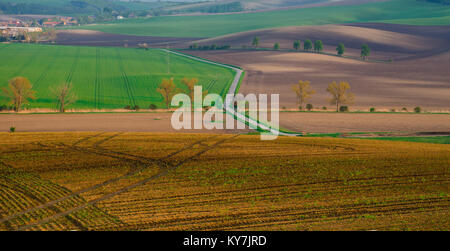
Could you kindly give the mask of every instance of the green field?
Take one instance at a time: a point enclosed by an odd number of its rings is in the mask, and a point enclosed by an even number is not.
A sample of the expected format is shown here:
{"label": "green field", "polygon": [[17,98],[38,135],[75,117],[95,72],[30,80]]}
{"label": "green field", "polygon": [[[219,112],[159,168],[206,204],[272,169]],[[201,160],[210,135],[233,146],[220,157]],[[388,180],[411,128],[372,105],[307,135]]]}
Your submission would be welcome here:
{"label": "green field", "polygon": [[[198,78],[201,85],[211,93],[225,94],[234,76],[232,70],[200,62],[187,58],[167,53],[161,50],[150,50],[118,48],[58,46],[19,44],[0,44],[0,87],[6,87],[9,79],[18,76],[26,77],[30,80],[38,98],[30,103],[26,108],[55,108],[56,104],[50,88],[70,81],[74,87],[74,91],[78,98],[77,102],[67,108],[84,109],[119,109],[129,105],[133,108],[136,104],[141,108],[148,108],[151,103],[163,108],[163,98],[156,90],[163,78],[174,78],[175,83],[181,87],[180,80],[185,77],[192,78]],[[1,98],[0,105],[5,104],[8,100]]]}
{"label": "green field", "polygon": [[49,15],[72,15],[79,16],[77,15],[99,14],[106,7],[118,12],[127,13],[126,11],[149,10],[169,6],[178,5],[178,3],[154,1],[156,2],[128,1],[123,1],[115,0],[117,1],[105,0],[80,0],[76,1],[68,0],[38,0],[40,1],[32,0],[0,0],[0,11],[3,14],[35,14],[42,15],[40,14]]}
{"label": "green field", "polygon": [[338,23],[383,22],[416,25],[450,25],[450,6],[416,1],[417,0],[392,0],[390,1],[348,6],[334,6],[299,9],[283,10],[266,12],[225,15],[181,16],[165,16],[142,19],[133,19],[104,24],[89,26],[81,26],[82,29],[89,29],[112,33],[137,35],[181,37],[211,37],[258,29],[288,26],[309,25],[318,25]]}

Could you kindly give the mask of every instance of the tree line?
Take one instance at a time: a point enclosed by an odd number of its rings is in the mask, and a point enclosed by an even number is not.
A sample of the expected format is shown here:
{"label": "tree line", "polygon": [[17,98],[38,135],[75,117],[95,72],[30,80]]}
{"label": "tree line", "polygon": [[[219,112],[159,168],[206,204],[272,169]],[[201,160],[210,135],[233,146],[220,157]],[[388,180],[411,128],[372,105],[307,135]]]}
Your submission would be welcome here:
{"label": "tree line", "polygon": [[229,45],[219,45],[215,44],[209,45],[202,45],[194,44],[189,46],[189,49],[194,50],[226,50],[231,49],[231,46]]}
{"label": "tree line", "polygon": [[[303,51],[308,52],[314,52],[319,53],[323,52],[324,48],[324,43],[320,40],[312,41],[308,39],[303,42]],[[215,44],[209,45],[200,45],[196,43],[189,46],[189,50],[226,50],[231,49],[231,45],[219,45]],[[361,45],[361,52],[360,56],[362,60],[368,60],[371,53],[371,48],[366,44]],[[346,50],[344,43],[339,43],[336,48],[336,52],[338,56],[343,56]],[[302,41],[296,39],[293,43],[292,48],[296,51],[302,50]],[[256,50],[260,46],[260,37],[254,37],[251,44]],[[281,45],[277,42],[272,47],[273,50],[279,50]],[[243,48],[247,48],[244,45]]]}
{"label": "tree line", "polygon": [[[319,53],[323,52],[324,48],[324,43],[320,40],[312,41],[308,39],[303,42],[303,51],[310,52],[315,51],[313,52]],[[371,49],[367,44],[363,44],[361,47],[361,51],[360,58],[367,61],[371,53]],[[336,52],[338,56],[343,56],[346,50],[344,43],[339,43],[337,47],[336,48]],[[296,51],[298,51],[302,49],[302,41],[300,40],[295,40],[293,43],[292,48]],[[260,42],[260,38],[258,37],[254,37],[252,41],[252,45],[255,49],[259,47]],[[275,50],[279,50],[280,46],[278,42],[275,42],[273,48]]]}
{"label": "tree line", "polygon": [[[10,80],[9,80],[7,88],[2,89],[4,95],[9,101],[9,107],[5,105],[1,106],[0,110],[13,110],[18,113],[23,107],[23,106],[31,101],[36,99],[36,91],[33,90],[31,82],[25,77],[16,77]],[[50,91],[55,99],[56,105],[59,112],[65,112],[68,105],[72,104],[77,100],[77,96],[74,94],[73,87],[71,83],[64,83],[54,88],[50,88]]]}
{"label": "tree line", "polygon": [[[32,88],[31,82],[26,77],[15,77],[8,82],[8,86],[2,89],[4,95],[9,101],[9,106],[4,105],[0,106],[0,110],[11,110],[18,112],[22,109],[24,105],[36,99],[36,93]],[[169,79],[163,79],[156,91],[162,96],[166,109],[169,109],[173,96],[180,93],[184,93],[194,100],[194,88],[200,81],[196,78],[183,78],[181,81],[181,86],[184,86],[184,90],[176,86],[173,77]],[[351,87],[349,83],[345,81],[338,82],[334,81],[328,85],[326,90],[331,97],[327,100],[330,104],[335,106],[337,112],[343,112],[348,111],[348,105],[353,104],[354,99],[354,95],[351,91]],[[74,91],[72,84],[67,82],[53,88],[50,88],[50,92],[54,98],[56,106],[59,112],[64,113],[69,105],[77,101],[77,97]],[[298,105],[301,111],[305,108],[309,111],[313,109],[313,104],[305,104],[316,92],[311,86],[311,82],[301,80],[296,84],[292,85],[292,89],[296,95]],[[150,104],[149,109],[153,110],[159,108],[154,104]],[[420,113],[421,107],[415,107],[413,112]],[[127,106],[125,109],[139,110],[139,107],[131,107]],[[204,98],[208,93],[206,90],[202,94]],[[370,111],[375,113],[375,108],[371,107]],[[401,111],[408,111],[404,107]]]}

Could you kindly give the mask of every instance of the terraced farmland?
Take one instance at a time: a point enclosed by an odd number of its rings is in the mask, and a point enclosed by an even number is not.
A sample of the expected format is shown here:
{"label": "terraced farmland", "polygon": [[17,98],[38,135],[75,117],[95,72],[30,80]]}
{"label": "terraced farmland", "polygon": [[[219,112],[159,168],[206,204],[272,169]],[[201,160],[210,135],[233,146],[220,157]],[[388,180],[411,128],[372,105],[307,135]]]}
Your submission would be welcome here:
{"label": "terraced farmland", "polygon": [[114,133],[2,133],[0,137],[0,229],[45,230],[309,230],[448,230],[450,215],[449,180],[450,145],[350,139],[316,138],[280,138],[276,141],[260,142],[259,136],[237,135]]}
{"label": "terraced farmland", "polygon": [[[8,80],[17,76],[27,77],[32,83],[38,98],[30,104],[28,108],[55,108],[56,104],[50,88],[70,81],[74,87],[74,91],[78,98],[77,102],[68,109],[120,109],[126,106],[148,108],[151,103],[163,108],[163,98],[155,91],[163,78],[174,78],[176,84],[180,84],[181,79],[185,77],[199,79],[199,83],[211,93],[225,94],[227,89],[233,78],[233,72],[228,69],[195,61],[184,57],[173,55],[160,50],[144,50],[120,48],[90,47],[56,46],[21,44],[0,44],[0,88],[7,86]],[[5,99],[0,100],[0,104],[7,103]]]}

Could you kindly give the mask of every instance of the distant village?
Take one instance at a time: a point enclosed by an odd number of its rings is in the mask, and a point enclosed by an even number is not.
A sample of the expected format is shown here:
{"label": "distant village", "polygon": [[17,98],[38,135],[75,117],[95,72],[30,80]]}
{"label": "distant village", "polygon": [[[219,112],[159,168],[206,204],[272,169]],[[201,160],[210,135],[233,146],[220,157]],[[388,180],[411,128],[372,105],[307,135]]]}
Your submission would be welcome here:
{"label": "distant village", "polygon": [[34,18],[26,17],[22,19],[15,18],[11,17],[6,19],[4,15],[0,22],[0,42],[15,41],[19,41],[28,40],[29,43],[32,38],[29,38],[29,34],[34,33],[42,33],[45,28],[54,28],[60,26],[74,26],[79,24],[78,19],[71,17],[52,17]]}
{"label": "distant village", "polygon": [[[3,18],[3,20],[0,20],[0,27],[35,27],[46,28],[60,26],[69,26],[78,25],[77,19],[73,17],[67,17],[59,16],[57,17],[35,18],[29,18],[31,17],[20,19],[11,17],[11,18]],[[5,19],[10,19],[6,21]]]}

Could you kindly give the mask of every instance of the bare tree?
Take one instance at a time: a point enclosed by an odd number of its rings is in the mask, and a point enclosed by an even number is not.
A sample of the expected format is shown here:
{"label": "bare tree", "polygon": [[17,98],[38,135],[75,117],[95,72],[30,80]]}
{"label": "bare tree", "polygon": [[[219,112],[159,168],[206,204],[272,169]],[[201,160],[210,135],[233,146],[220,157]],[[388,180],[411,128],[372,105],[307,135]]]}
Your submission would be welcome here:
{"label": "bare tree", "polygon": [[332,96],[329,100],[330,104],[335,105],[336,105],[336,109],[337,113],[339,110],[339,106],[343,104],[350,104],[352,103],[354,99],[354,95],[350,91],[351,88],[349,83],[345,81],[341,81],[338,85],[335,80],[328,86],[327,90],[331,95]]}
{"label": "bare tree", "polygon": [[197,83],[198,83],[198,79],[196,78],[189,79],[187,78],[183,78],[181,82],[182,82],[182,84],[186,86],[187,90],[186,94],[192,99],[190,100],[194,100],[194,88]]}
{"label": "bare tree", "polygon": [[303,109],[303,105],[310,97],[312,95],[315,93],[315,89],[314,91],[310,86],[310,81],[304,81],[300,80],[298,84],[294,84],[292,87],[292,90],[296,93],[297,97],[297,101],[301,110]]}
{"label": "bare tree", "polygon": [[32,86],[30,82],[27,78],[23,77],[15,77],[9,81],[8,88],[3,88],[3,91],[6,97],[10,99],[10,104],[13,105],[14,111],[16,112],[20,111],[21,108],[23,104],[27,103],[31,99],[36,99],[35,95],[35,91],[32,90]]}
{"label": "bare tree", "polygon": [[[198,79],[196,78],[187,79],[189,78],[183,78],[181,82],[182,82],[182,84],[186,86],[187,90],[186,94],[190,97],[191,101],[195,100],[194,99],[194,89],[198,82]],[[202,92],[202,97],[204,98],[208,93],[207,89]],[[193,102],[191,104],[193,107]]]}
{"label": "bare tree", "polygon": [[170,108],[170,104],[173,97],[175,95],[181,91],[176,87],[176,86],[173,81],[173,78],[169,79],[163,79],[161,84],[157,90],[163,97],[166,104],[166,108],[168,109]]}
{"label": "bare tree", "polygon": [[73,87],[71,83],[63,83],[63,84],[59,86],[54,89],[51,89],[51,91],[54,95],[56,98],[58,111],[62,113],[64,113],[66,109],[67,106],[75,102],[76,102],[77,98],[73,91]]}

